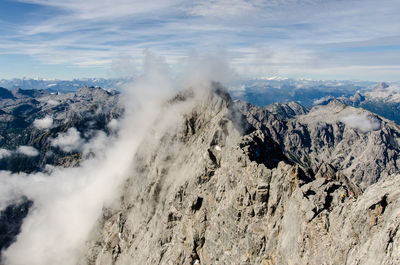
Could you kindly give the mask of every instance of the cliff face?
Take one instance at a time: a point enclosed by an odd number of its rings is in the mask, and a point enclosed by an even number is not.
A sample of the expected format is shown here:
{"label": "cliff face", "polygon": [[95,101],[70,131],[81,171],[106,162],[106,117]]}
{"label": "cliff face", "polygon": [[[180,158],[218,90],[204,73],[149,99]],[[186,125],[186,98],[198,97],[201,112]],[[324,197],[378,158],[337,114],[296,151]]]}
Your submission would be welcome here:
{"label": "cliff face", "polygon": [[318,166],[322,163],[330,164],[350,178],[364,189],[370,185],[377,182],[380,178],[395,174],[399,169],[399,149],[400,132],[397,125],[370,112],[345,105],[337,101],[333,101],[328,105],[315,107],[306,113],[298,108],[291,108],[292,116],[272,113],[269,107],[262,108],[243,102],[235,103],[247,118],[250,123],[279,144],[284,152],[290,159],[306,168]]}
{"label": "cliff face", "polygon": [[[390,175],[371,185],[363,192],[357,184],[358,178],[338,171],[328,162],[315,164],[308,168],[290,158],[278,135],[285,141],[289,125],[285,124],[282,135],[277,127],[276,134],[267,133],[265,120],[250,119],[242,114],[226,92],[216,85],[211,92],[196,96],[189,92],[182,94],[171,101],[136,155],[132,171],[122,190],[118,207],[103,210],[103,214],[92,234],[92,238],[87,244],[81,264],[283,264],[395,264],[400,262],[400,235],[398,231],[400,222],[400,175]],[[176,112],[183,114],[176,119]],[[368,170],[362,176],[368,178]]]}

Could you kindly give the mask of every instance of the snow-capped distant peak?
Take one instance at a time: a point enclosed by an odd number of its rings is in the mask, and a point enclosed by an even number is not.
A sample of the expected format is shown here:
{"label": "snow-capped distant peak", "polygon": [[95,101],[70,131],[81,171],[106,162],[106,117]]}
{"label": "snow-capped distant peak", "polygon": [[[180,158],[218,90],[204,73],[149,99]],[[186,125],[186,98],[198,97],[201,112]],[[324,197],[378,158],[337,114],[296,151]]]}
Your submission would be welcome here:
{"label": "snow-capped distant peak", "polygon": [[288,78],[277,76],[271,76],[269,77],[260,77],[257,79],[264,80],[272,80],[281,81],[288,80]]}
{"label": "snow-capped distant peak", "polygon": [[377,99],[377,98],[386,100],[387,101],[396,102],[400,102],[400,84],[394,84],[388,85],[385,83],[380,83],[379,85],[375,87],[375,89],[371,91],[366,93],[367,96],[373,99]]}

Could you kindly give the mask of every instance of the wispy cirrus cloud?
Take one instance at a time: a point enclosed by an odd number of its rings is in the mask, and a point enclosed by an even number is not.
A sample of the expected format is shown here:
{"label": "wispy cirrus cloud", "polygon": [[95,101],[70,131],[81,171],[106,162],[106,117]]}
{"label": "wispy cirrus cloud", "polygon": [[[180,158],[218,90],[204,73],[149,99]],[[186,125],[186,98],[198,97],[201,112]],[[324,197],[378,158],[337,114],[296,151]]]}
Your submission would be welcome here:
{"label": "wispy cirrus cloud", "polygon": [[[8,24],[15,30],[7,32],[7,38],[0,39],[0,54],[22,54],[31,56],[40,64],[57,64],[73,67],[97,67],[106,69],[110,68],[113,60],[121,54],[128,54],[137,61],[143,59],[143,49],[150,49],[165,56],[168,63],[173,64],[192,50],[210,51],[218,47],[224,47],[233,63],[245,75],[265,75],[267,71],[290,76],[300,68],[304,76],[319,76],[313,69],[333,70],[340,67],[363,66],[353,73],[355,78],[370,76],[371,72],[362,73],[366,66],[372,68],[398,65],[400,42],[400,19],[396,12],[400,7],[400,3],[394,0],[384,0],[379,2],[368,0],[342,1],[310,0],[306,1],[294,0],[277,0],[261,1],[235,0],[231,1],[219,0],[186,1],[180,0],[132,1],[124,0],[110,1],[102,0],[76,1],[18,0],[36,6],[40,13],[46,13],[43,19],[36,15],[34,20]],[[394,78],[393,73],[389,74],[376,73],[377,78]],[[258,56],[261,50],[268,50],[268,57]],[[332,72],[333,76],[341,77],[341,72]]]}
{"label": "wispy cirrus cloud", "polygon": [[90,20],[94,19],[101,20],[106,20],[112,18],[120,18],[126,16],[142,15],[154,12],[161,12],[184,2],[179,0],[169,0],[165,1],[159,0],[150,1],[126,0],[118,0],[112,1],[98,0],[100,1],[92,0],[81,1],[79,0],[68,0],[64,1],[60,0],[49,1],[45,0],[19,0],[22,2],[45,6],[48,6],[61,9],[68,13],[68,15],[72,15],[76,18],[84,20]]}

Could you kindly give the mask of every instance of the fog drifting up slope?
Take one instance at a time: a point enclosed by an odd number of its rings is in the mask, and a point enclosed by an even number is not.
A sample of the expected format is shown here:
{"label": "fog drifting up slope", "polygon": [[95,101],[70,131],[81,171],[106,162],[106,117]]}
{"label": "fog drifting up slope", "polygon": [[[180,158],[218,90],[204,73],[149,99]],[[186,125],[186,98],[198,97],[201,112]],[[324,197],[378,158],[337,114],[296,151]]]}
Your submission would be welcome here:
{"label": "fog drifting up slope", "polygon": [[192,56],[184,63],[186,71],[182,74],[183,78],[173,80],[168,72],[168,67],[160,57],[147,52],[144,64],[144,74],[133,83],[122,87],[123,99],[125,107],[125,116],[117,122],[113,120],[109,127],[118,128],[115,134],[107,136],[101,131],[83,147],[84,153],[94,152],[95,156],[81,163],[80,167],[72,168],[52,168],[51,173],[19,174],[14,174],[4,171],[0,173],[0,204],[1,208],[12,202],[17,202],[23,195],[34,201],[32,208],[24,221],[16,242],[2,253],[3,261],[8,265],[21,265],[30,264],[34,265],[53,264],[67,265],[76,263],[90,231],[100,215],[104,207],[111,207],[118,197],[121,184],[129,175],[133,166],[133,158],[137,148],[160,112],[164,103],[180,89],[187,87],[201,88],[220,77],[226,78],[232,76],[226,60],[209,60],[210,56]]}

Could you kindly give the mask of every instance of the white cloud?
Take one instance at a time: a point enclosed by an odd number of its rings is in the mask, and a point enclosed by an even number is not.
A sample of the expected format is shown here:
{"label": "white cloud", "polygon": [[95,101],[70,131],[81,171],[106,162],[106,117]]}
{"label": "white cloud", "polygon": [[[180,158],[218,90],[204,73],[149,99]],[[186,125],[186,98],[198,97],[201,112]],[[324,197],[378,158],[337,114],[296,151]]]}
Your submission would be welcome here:
{"label": "white cloud", "polygon": [[39,151],[33,147],[31,146],[19,146],[16,151],[21,154],[28,156],[33,156],[31,157],[39,155]]}
{"label": "white cloud", "polygon": [[340,121],[353,128],[355,128],[359,130],[364,133],[371,131],[374,131],[380,129],[380,124],[379,120],[375,117],[374,116],[370,116],[365,113],[361,113],[363,114],[352,114],[341,118]]}
{"label": "white cloud", "polygon": [[225,18],[228,16],[236,16],[249,15],[252,13],[259,12],[266,5],[266,1],[256,1],[234,0],[203,0],[201,1],[196,1],[194,6],[189,9],[189,14],[198,16],[213,17]]}
{"label": "white cloud", "polygon": [[54,106],[56,106],[60,104],[60,102],[58,100],[50,99],[47,101],[47,104]]}
{"label": "white cloud", "polygon": [[[166,100],[172,96],[175,90],[175,85],[171,77],[162,72],[168,67],[157,67],[153,69],[147,69],[145,77],[137,78],[134,84],[125,85],[123,93],[126,104],[126,114],[123,119],[119,120],[119,131],[118,136],[114,135],[108,136],[100,132],[89,142],[85,146],[85,150],[95,152],[95,156],[83,161],[78,168],[64,168],[53,167],[48,169],[50,173],[22,174],[12,174],[8,172],[0,172],[0,206],[23,195],[33,200],[34,204],[23,224],[16,242],[3,252],[4,261],[8,265],[24,264],[39,265],[53,264],[66,265],[76,264],[89,234],[102,212],[103,207],[108,207],[119,198],[119,190],[127,177],[132,177],[132,163],[135,153],[143,138],[148,135],[150,126],[154,125],[156,117],[160,114]],[[161,122],[174,127],[173,121],[177,119],[179,113],[174,112]],[[153,66],[163,62],[157,56],[147,56],[147,66]],[[70,129],[63,137],[73,136],[68,143],[75,143],[77,133],[76,129]]]}
{"label": "white cloud", "polygon": [[[396,11],[400,8],[400,2],[383,0],[378,5],[372,0],[359,1],[287,0],[282,1],[206,0],[191,2],[178,0],[166,1],[157,0],[149,2],[120,0],[110,2],[105,0],[93,1],[69,1],[21,0],[21,1],[59,9],[63,15],[58,14],[44,20],[38,19],[30,23],[14,25],[17,29],[15,35],[0,41],[0,53],[27,54],[44,63],[61,64],[82,68],[91,67],[102,69],[114,69],[113,62],[119,53],[131,55],[135,62],[143,58],[142,50],[148,48],[163,55],[169,63],[176,62],[192,49],[210,50],[218,46],[226,47],[231,54],[229,58],[241,74],[255,76],[263,76],[271,73],[296,77],[333,78],[352,78],[395,79],[400,54],[392,50],[385,51],[384,47],[399,46],[396,28],[400,26],[400,19]],[[52,41],[43,41],[43,32]],[[373,67],[383,67],[382,71],[374,72]],[[375,46],[384,48],[373,53]],[[156,19],[149,19],[156,14]],[[344,70],[353,67],[352,71]]]}
{"label": "white cloud", "polygon": [[186,86],[195,86],[199,87],[200,85],[207,86],[209,85],[210,81],[214,81],[218,80],[219,82],[226,83],[233,82],[237,77],[237,73],[233,68],[231,64],[227,53],[224,50],[220,49],[215,51],[206,53],[201,53],[193,52],[187,57],[182,60],[181,61],[182,68],[180,73],[183,78],[181,82]]}
{"label": "white cloud", "polygon": [[52,117],[48,116],[45,117],[41,119],[35,119],[33,123],[34,126],[39,129],[48,129],[52,127],[53,125],[53,121]]}
{"label": "white cloud", "polygon": [[76,128],[72,127],[67,130],[67,132],[58,134],[57,137],[51,140],[51,144],[52,146],[61,148],[62,150],[66,152],[77,151],[81,150],[83,143],[84,145],[84,140],[81,138],[80,133]]}
{"label": "white cloud", "polygon": [[163,0],[144,1],[116,0],[111,2],[106,0],[85,0],[87,1],[71,0],[67,1],[57,0],[48,1],[44,0],[23,0],[20,2],[24,2],[54,7],[68,11],[75,19],[88,20],[105,19],[107,20],[111,18],[117,19],[126,16],[132,16],[151,13],[154,12],[163,12],[163,10],[168,10],[168,8],[174,7],[183,1]]}
{"label": "white cloud", "polygon": [[11,151],[6,149],[0,148],[0,159],[10,156],[12,153]]}
{"label": "white cloud", "polygon": [[119,128],[119,121],[116,119],[112,119],[107,125],[108,128],[113,131],[117,131]]}
{"label": "white cloud", "polygon": [[324,97],[323,97],[319,99],[314,100],[313,105],[318,105],[327,101],[334,98],[333,96],[326,96]]}

